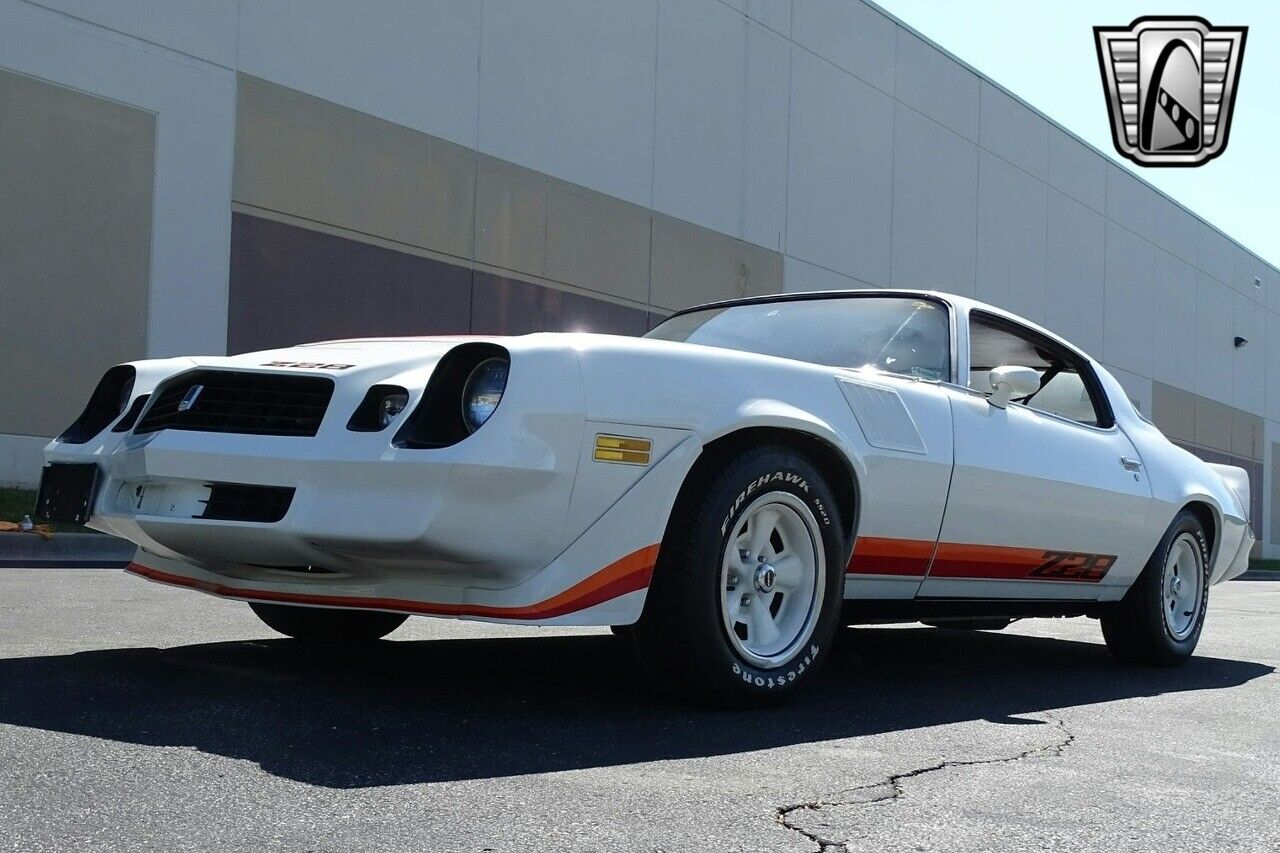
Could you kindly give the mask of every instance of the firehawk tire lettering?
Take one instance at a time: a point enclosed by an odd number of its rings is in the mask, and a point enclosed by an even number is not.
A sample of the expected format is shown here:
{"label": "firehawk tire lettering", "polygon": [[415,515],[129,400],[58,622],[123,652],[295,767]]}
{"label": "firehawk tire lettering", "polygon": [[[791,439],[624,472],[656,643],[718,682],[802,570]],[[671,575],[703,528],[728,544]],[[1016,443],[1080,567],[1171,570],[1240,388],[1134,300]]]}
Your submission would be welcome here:
{"label": "firehawk tire lettering", "polygon": [[[779,481],[795,485],[807,494],[811,491],[809,484],[801,475],[779,471],[773,474],[761,476],[747,486],[736,498],[720,527],[720,532],[722,536],[726,533],[730,521],[748,497],[764,485]],[[814,498],[813,502],[825,525],[830,523],[825,508],[818,499]]]}

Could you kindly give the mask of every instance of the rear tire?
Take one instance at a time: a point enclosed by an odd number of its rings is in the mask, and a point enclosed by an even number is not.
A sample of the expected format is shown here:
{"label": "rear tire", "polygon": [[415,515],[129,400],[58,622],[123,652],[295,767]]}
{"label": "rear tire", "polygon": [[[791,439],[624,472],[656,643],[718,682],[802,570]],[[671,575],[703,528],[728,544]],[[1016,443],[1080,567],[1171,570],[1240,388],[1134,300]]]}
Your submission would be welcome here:
{"label": "rear tire", "polygon": [[407,615],[373,611],[320,608],[250,602],[249,606],[264,623],[277,632],[298,640],[314,643],[332,644],[373,642],[391,633],[407,619]]}
{"label": "rear tire", "polygon": [[710,471],[695,475],[681,491],[664,537],[642,617],[631,634],[642,665],[656,682],[701,702],[724,707],[749,707],[783,703],[811,680],[831,645],[841,612],[846,543],[834,496],[820,472],[803,455],[784,445],[762,445],[742,451]]}
{"label": "rear tire", "polygon": [[1123,599],[1101,616],[1102,631],[1108,648],[1115,657],[1123,662],[1161,666],[1183,665],[1194,651],[1203,627],[1208,597],[1209,548],[1202,522],[1194,513],[1184,509],[1175,519],[1141,573]]}

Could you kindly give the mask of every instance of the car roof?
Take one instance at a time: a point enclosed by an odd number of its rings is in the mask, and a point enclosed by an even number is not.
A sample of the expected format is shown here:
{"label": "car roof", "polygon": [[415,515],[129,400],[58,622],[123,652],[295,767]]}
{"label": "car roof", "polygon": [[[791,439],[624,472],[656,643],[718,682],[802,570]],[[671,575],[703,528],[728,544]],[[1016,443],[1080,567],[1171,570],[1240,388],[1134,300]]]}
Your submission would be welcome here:
{"label": "car roof", "polygon": [[701,310],[730,308],[734,306],[823,299],[876,296],[906,298],[923,298],[941,302],[960,312],[967,314],[973,311],[983,312],[1010,320],[1044,335],[1092,361],[1098,362],[1076,344],[1056,333],[1024,317],[997,306],[968,297],[937,290],[913,289],[862,288],[858,289],[840,289],[773,294],[732,299],[703,304],[679,310],[669,316],[673,317]]}

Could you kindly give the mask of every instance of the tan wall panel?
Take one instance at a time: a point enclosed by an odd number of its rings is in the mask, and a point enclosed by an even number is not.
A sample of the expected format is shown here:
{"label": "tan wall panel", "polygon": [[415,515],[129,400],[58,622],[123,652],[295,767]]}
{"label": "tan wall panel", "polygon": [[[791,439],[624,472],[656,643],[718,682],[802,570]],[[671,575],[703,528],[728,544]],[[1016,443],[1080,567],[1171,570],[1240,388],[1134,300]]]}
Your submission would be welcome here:
{"label": "tan wall panel", "polygon": [[1168,437],[1188,442],[1195,442],[1195,425],[1196,395],[1190,392],[1158,382],[1153,382],[1152,416],[1156,424]]}
{"label": "tan wall panel", "polygon": [[472,258],[475,217],[476,153],[470,149],[246,75],[238,75],[236,152],[233,197],[235,201],[463,258]]}
{"label": "tan wall panel", "polygon": [[1195,424],[1196,428],[1195,444],[1224,451],[1230,451],[1233,414],[1231,407],[1225,405],[1197,395]]}
{"label": "tan wall panel", "polygon": [[1269,540],[1271,544],[1280,544],[1280,443],[1271,443],[1270,483],[1271,495],[1270,532]]}
{"label": "tan wall panel", "polygon": [[646,209],[551,177],[549,187],[545,275],[551,279],[643,303],[648,301],[651,214]]}
{"label": "tan wall panel", "polygon": [[44,436],[59,433],[77,416],[103,371],[115,363],[145,357],[154,173],[155,121],[153,114],[0,70],[0,432]]}
{"label": "tan wall panel", "polygon": [[655,213],[653,226],[652,301],[654,305],[674,309],[726,299],[781,292],[784,265],[780,254],[668,216]]}
{"label": "tan wall panel", "polygon": [[547,215],[550,178],[543,174],[485,155],[480,155],[477,174],[475,258],[478,262],[538,276],[544,276],[546,265]]}

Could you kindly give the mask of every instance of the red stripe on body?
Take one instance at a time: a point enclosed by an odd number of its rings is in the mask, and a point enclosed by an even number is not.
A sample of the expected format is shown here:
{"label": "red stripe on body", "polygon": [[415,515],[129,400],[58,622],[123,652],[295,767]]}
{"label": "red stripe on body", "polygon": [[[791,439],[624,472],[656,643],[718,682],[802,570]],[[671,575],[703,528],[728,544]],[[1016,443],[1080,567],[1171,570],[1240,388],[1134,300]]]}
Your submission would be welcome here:
{"label": "red stripe on body", "polygon": [[1116,559],[1113,555],[1069,552],[1032,548],[960,543],[935,542],[922,540],[875,537],[859,537],[846,570],[848,574],[908,577],[982,580],[1017,580],[1096,583],[1103,578]]}
{"label": "red stripe on body", "polygon": [[929,573],[929,577],[948,578],[1026,580],[1031,571],[1045,562],[1046,552],[1042,549],[1034,549],[1002,546],[950,543],[940,543]]}
{"label": "red stripe on body", "polygon": [[854,550],[846,570],[850,574],[884,575],[918,577],[924,577],[936,544],[932,541],[875,537],[859,537],[856,541]]}

